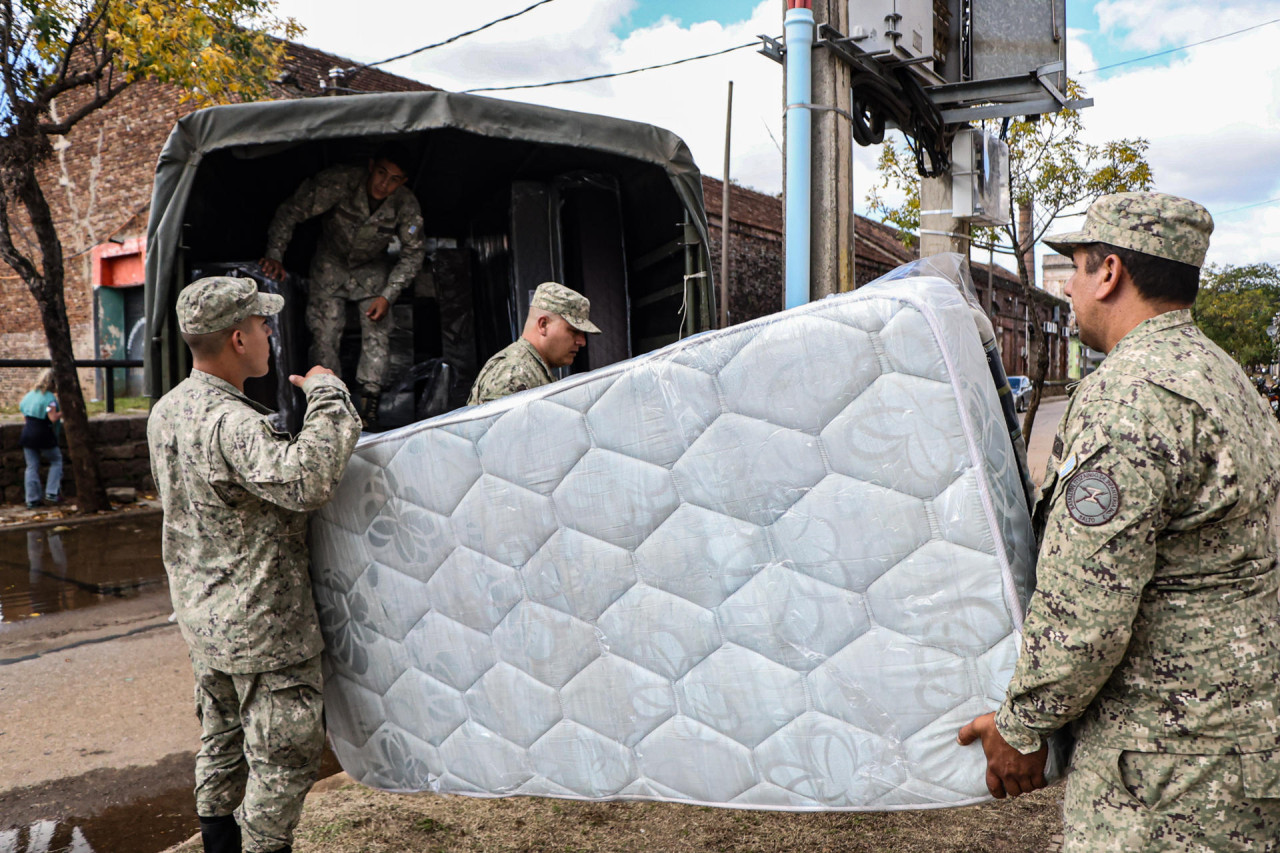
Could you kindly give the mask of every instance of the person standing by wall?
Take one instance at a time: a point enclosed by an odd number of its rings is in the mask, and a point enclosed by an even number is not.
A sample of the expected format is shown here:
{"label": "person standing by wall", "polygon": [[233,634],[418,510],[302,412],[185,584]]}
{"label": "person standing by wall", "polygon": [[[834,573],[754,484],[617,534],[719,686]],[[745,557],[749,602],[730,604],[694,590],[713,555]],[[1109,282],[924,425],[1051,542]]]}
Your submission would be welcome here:
{"label": "person standing by wall", "polygon": [[[19,408],[24,417],[24,425],[19,442],[23,450],[26,465],[24,481],[26,507],[33,508],[40,506],[42,494],[45,504],[60,503],[63,461],[59,443],[61,413],[54,391],[53,371],[46,368],[35,385],[22,399]],[[41,460],[47,461],[49,468],[42,493],[39,472]]]}
{"label": "person standing by wall", "polygon": [[282,296],[259,292],[252,279],[217,277],[198,280],[181,291],[176,306],[179,328],[194,357],[192,374],[153,405],[147,428],[152,468],[164,511],[162,549],[174,609],[193,664],[202,737],[196,761],[195,797],[205,852],[256,853],[289,852],[306,793],[314,782],[324,745],[320,632],[308,574],[307,513],[325,504],[339,483],[360,432],[360,421],[346,388],[331,371],[318,365],[289,380],[307,395],[307,407],[301,431],[294,439],[271,429],[268,410],[243,395],[244,380],[268,373],[270,351],[268,318],[284,307]]}

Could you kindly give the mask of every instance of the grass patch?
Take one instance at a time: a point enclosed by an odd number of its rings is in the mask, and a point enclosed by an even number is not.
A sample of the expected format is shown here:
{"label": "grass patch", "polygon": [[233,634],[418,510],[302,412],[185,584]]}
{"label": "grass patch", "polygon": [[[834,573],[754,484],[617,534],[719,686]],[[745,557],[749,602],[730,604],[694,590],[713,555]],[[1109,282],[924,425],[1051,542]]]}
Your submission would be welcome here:
{"label": "grass patch", "polygon": [[[116,397],[115,402],[115,413],[122,413],[132,411],[149,411],[152,401],[150,397],[137,396],[139,397]],[[86,409],[90,416],[106,413],[106,401],[104,400],[86,401]]]}
{"label": "grass patch", "polygon": [[[136,412],[146,412],[151,408],[152,398],[143,396],[117,397],[115,401],[115,413]],[[19,409],[20,397],[0,405],[0,417],[6,417],[15,419],[22,418]],[[86,412],[91,416],[106,413],[106,399],[86,401]]]}
{"label": "grass patch", "polygon": [[[752,812],[676,804],[621,802],[603,803],[527,798],[492,799],[424,794],[389,794],[355,786],[324,793],[307,800],[294,853],[615,853],[632,850],[647,853],[947,853],[1044,853],[1061,827],[1061,784],[1022,797],[965,808],[891,812],[841,813]],[[323,840],[315,833],[324,827]]]}
{"label": "grass patch", "polygon": [[321,843],[333,841],[348,833],[356,827],[356,822],[340,816],[338,819],[325,822],[308,827],[305,833],[307,840],[314,843]]}

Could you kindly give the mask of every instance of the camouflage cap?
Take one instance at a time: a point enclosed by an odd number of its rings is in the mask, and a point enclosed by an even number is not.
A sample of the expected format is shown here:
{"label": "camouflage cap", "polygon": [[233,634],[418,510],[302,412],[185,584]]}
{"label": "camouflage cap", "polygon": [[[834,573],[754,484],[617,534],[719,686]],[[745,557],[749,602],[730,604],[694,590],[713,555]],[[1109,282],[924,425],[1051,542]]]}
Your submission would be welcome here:
{"label": "camouflage cap", "polygon": [[1162,193],[1135,192],[1113,194],[1101,197],[1089,207],[1083,228],[1078,231],[1053,235],[1043,239],[1046,244],[1063,255],[1072,256],[1075,246],[1102,243],[1198,267],[1202,266],[1214,225],[1210,214],[1203,206],[1186,199]]}
{"label": "camouflage cap", "polygon": [[590,301],[579,293],[563,285],[553,282],[544,282],[537,287],[529,306],[562,316],[570,326],[579,331],[592,334],[598,334],[602,331],[589,320]]}
{"label": "camouflage cap", "polygon": [[218,276],[202,278],[184,288],[178,297],[176,309],[180,331],[189,334],[206,334],[226,329],[251,316],[269,316],[277,314],[284,307],[284,298],[276,294],[259,292],[254,279]]}

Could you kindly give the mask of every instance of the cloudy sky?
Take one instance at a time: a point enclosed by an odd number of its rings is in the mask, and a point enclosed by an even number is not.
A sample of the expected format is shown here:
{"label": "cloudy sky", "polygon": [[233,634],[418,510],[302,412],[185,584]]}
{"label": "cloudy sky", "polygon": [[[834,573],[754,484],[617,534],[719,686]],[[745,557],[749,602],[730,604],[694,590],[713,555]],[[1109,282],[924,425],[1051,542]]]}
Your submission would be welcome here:
{"label": "cloudy sky", "polygon": [[[1209,258],[1219,263],[1280,262],[1280,0],[1068,0],[1068,67],[1097,103],[1085,113],[1086,136],[1094,141],[1141,135],[1151,142],[1148,154],[1158,190],[1188,196],[1208,206],[1217,223]],[[782,1],[773,0],[552,0],[528,13],[446,46],[382,67],[451,91],[538,83],[638,68],[753,42],[758,34],[782,35]],[[610,80],[490,93],[499,97],[623,117],[666,127],[686,139],[704,173],[722,176],[727,82],[734,81],[731,176],[765,193],[781,191],[782,67],[748,48],[718,57]],[[345,0],[279,0],[279,11],[305,25],[304,43],[363,62],[377,61],[448,37],[531,5],[534,0],[490,0],[462,3],[439,0],[375,0],[357,5]],[[875,149],[859,149],[855,156],[855,197],[861,210],[874,179]],[[1239,30],[1246,32],[1175,50]]]}

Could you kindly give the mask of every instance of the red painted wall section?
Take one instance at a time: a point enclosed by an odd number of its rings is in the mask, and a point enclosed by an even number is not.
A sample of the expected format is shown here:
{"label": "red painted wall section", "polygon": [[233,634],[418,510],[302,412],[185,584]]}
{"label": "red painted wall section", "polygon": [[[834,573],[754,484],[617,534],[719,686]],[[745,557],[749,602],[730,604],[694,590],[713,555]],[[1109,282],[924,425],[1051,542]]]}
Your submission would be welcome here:
{"label": "red painted wall section", "polygon": [[95,246],[91,251],[92,263],[92,285],[107,287],[135,286],[143,283],[145,276],[144,268],[146,244],[146,237],[137,237],[118,242],[109,242]]}

